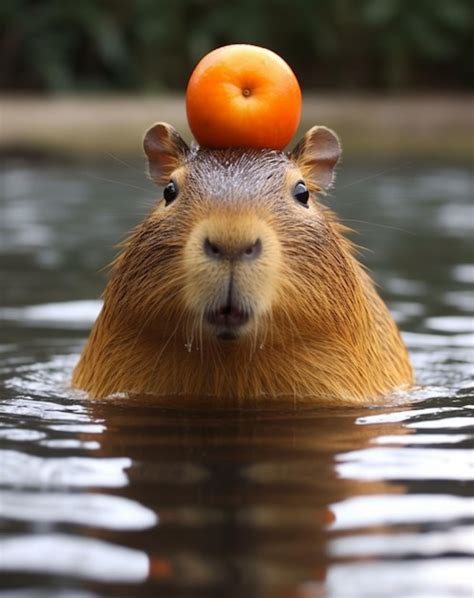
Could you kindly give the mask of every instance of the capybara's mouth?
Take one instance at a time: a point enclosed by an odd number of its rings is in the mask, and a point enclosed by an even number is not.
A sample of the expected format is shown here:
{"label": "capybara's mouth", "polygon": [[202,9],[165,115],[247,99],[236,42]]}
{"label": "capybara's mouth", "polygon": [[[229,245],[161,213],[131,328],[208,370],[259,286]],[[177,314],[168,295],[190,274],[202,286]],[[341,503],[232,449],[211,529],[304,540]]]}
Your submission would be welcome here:
{"label": "capybara's mouth", "polygon": [[239,337],[241,329],[250,319],[250,313],[240,307],[233,304],[227,304],[215,309],[206,311],[206,319],[208,323],[212,325],[216,332],[216,336],[223,340],[233,340]]}

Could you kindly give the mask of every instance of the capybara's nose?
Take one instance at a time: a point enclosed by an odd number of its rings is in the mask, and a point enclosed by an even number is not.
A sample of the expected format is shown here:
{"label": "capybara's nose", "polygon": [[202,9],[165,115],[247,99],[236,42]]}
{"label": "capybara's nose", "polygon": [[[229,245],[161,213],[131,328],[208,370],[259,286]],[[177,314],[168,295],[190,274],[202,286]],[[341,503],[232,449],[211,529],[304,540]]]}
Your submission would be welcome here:
{"label": "capybara's nose", "polygon": [[204,252],[209,258],[217,260],[222,259],[233,260],[252,261],[258,258],[262,251],[262,243],[260,239],[250,243],[243,244],[239,247],[230,247],[221,242],[212,241],[207,237],[204,242]]}

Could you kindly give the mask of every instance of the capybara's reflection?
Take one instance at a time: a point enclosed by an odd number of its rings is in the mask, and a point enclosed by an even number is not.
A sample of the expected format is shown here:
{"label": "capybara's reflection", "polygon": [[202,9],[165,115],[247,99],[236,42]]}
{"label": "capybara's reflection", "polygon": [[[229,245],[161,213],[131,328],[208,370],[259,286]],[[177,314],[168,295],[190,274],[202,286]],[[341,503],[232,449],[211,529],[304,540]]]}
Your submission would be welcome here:
{"label": "capybara's reflection", "polygon": [[368,410],[318,410],[296,407],[248,411],[209,409],[168,410],[138,402],[132,404],[104,401],[88,403],[92,418],[104,421],[105,429],[100,438],[100,457],[129,457],[133,464],[127,471],[129,485],[118,492],[155,511],[159,518],[158,526],[145,531],[115,535],[114,540],[146,551],[150,559],[150,574],[146,584],[163,587],[170,596],[193,590],[193,595],[214,595],[213,591],[242,596],[304,596],[298,588],[308,580],[313,581],[312,592],[323,590],[326,573],[332,561],[328,547],[335,517],[331,506],[353,495],[403,493],[402,486],[383,482],[344,479],[338,474],[337,461],[345,452],[369,447],[378,436],[404,434],[407,430],[397,423],[361,425],[356,420]]}

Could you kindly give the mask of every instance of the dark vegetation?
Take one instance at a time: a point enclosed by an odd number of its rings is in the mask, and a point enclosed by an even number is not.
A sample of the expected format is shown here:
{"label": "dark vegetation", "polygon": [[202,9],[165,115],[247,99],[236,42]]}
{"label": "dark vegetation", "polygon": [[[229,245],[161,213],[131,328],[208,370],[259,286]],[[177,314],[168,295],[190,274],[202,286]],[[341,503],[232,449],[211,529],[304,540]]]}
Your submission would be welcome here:
{"label": "dark vegetation", "polygon": [[304,87],[317,89],[390,91],[468,90],[472,85],[472,65],[473,13],[472,0],[140,0],[2,0],[0,8],[0,88],[6,91],[50,92],[183,90],[192,68],[201,57],[212,48],[229,43],[244,42],[266,46],[278,52],[291,64]]}

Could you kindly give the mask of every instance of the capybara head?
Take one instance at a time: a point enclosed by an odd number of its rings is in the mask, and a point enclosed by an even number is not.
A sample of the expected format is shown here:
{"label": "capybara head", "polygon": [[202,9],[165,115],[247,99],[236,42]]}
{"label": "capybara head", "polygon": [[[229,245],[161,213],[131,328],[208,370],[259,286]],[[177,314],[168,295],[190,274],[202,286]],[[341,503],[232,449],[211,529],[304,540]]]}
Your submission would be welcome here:
{"label": "capybara head", "polygon": [[[340,156],[340,146],[336,134],[324,127],[313,127],[290,154],[271,150],[206,149],[190,148],[170,125],[158,123],[146,133],[144,142],[151,178],[163,188],[163,196],[149,217],[129,239],[126,251],[117,263],[123,298],[129,309],[152,327],[171,327],[176,334],[181,327],[187,343],[205,343],[206,339],[262,342],[269,330],[269,322],[285,326],[285,336],[306,311],[318,312],[318,320],[325,322],[334,294],[334,264],[328,264],[334,233],[328,210],[316,201],[316,193],[325,191],[332,184],[334,168]],[[278,334],[278,325],[272,325],[272,335]]]}

